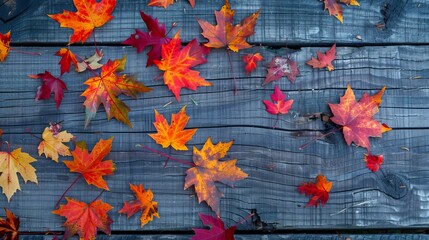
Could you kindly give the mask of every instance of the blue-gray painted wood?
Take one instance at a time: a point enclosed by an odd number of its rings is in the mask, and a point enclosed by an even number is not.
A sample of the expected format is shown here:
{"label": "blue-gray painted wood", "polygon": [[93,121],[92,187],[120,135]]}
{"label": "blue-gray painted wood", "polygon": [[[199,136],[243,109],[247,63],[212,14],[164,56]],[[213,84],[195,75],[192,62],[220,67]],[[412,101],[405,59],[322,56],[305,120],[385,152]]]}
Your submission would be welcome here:
{"label": "blue-gray painted wood", "polygon": [[[147,135],[155,130],[152,124],[154,116],[153,109],[157,109],[168,118],[185,104],[191,118],[187,127],[200,129],[188,145],[200,148],[210,135],[214,142],[236,140],[227,157],[238,159],[238,164],[250,177],[239,182],[234,189],[218,185],[226,197],[221,199],[221,215],[227,225],[233,225],[248,215],[255,208],[268,229],[356,229],[379,228],[419,228],[429,225],[428,214],[429,177],[428,112],[429,93],[426,88],[429,52],[429,46],[392,46],[385,47],[338,48],[338,60],[334,61],[335,71],[313,70],[304,64],[315,52],[327,48],[304,48],[290,55],[298,63],[301,73],[294,85],[284,78],[277,83],[295,102],[289,115],[281,116],[277,129],[272,129],[276,117],[265,113],[262,100],[269,98],[275,84],[260,87],[266,72],[264,64],[276,55],[285,55],[286,49],[258,49],[267,60],[247,78],[242,69],[241,54],[233,54],[233,65],[237,77],[239,92],[234,97],[232,76],[228,68],[227,54],[221,50],[214,50],[209,57],[209,63],[195,68],[215,86],[199,88],[197,92],[182,90],[182,101],[178,103],[160,80],[151,80],[160,73],[155,67],[145,68],[146,54],[136,54],[131,47],[102,47],[105,54],[103,62],[127,54],[128,58],[125,73],[135,75],[154,90],[134,100],[123,98],[131,108],[130,118],[135,128],[129,128],[113,119],[108,123],[103,109],[85,130],[84,128],[83,83],[91,74],[66,73],[62,79],[69,85],[61,107],[57,110],[53,100],[34,102],[34,96],[40,81],[25,76],[48,70],[57,76],[59,72],[58,57],[53,56],[59,47],[25,47],[18,50],[43,52],[41,56],[28,56],[12,52],[1,66],[0,76],[3,86],[0,92],[0,125],[4,132],[2,139],[11,143],[12,148],[20,147],[36,157],[38,141],[26,132],[27,127],[38,136],[49,122],[64,121],[62,126],[81,140],[86,140],[90,149],[101,138],[115,137],[112,153],[108,156],[118,165],[115,174],[106,178],[111,191],[103,193],[102,199],[114,206],[111,215],[114,221],[112,230],[141,230],[137,217],[127,218],[117,213],[123,202],[132,199],[128,183],[143,183],[145,187],[152,189],[158,202],[161,217],[145,226],[145,230],[188,230],[201,225],[197,212],[212,213],[205,204],[198,204],[193,190],[182,190],[186,166],[170,161],[168,168],[163,168],[165,159],[135,147],[136,144],[143,144],[167,153],[153,142]],[[394,130],[383,135],[382,139],[372,139],[372,153],[385,155],[384,172],[373,173],[366,169],[363,160],[364,149],[345,145],[341,132],[315,142],[304,150],[299,150],[299,146],[326,132],[327,128],[319,119],[311,120],[306,115],[329,111],[327,102],[337,103],[348,83],[352,85],[358,99],[365,90],[373,94],[386,84],[387,88],[377,119],[390,125]],[[21,217],[23,231],[60,230],[64,218],[50,214],[58,198],[76,176],[61,163],[57,164],[42,157],[35,163],[40,185],[22,184],[22,191],[16,193],[9,204],[4,196],[0,196],[0,205],[5,206]],[[329,202],[324,208],[304,208],[308,198],[297,193],[296,188],[300,183],[311,180],[319,173],[325,174],[334,184]],[[80,181],[67,196],[90,202],[101,191]],[[73,51],[82,56],[92,54],[93,47],[72,47]],[[192,152],[170,151],[173,156],[190,161]],[[252,230],[258,227],[249,223],[240,225],[240,229]]]}
{"label": "blue-gray painted wood", "polygon": [[[429,239],[429,235],[419,234],[366,234],[368,235],[360,234],[340,234],[336,235],[328,234],[262,234],[258,235],[240,234],[236,234],[234,239],[241,240],[264,240],[269,239],[292,240],[424,240]],[[116,235],[108,236],[101,234],[97,235],[97,239],[122,240],[181,240],[190,239],[191,235],[174,235],[170,234],[152,235],[131,235],[133,236],[125,235]],[[25,240],[50,240],[54,237],[50,236],[20,236],[20,239]]]}
{"label": "blue-gray painted wood", "polygon": [[[250,0],[243,4],[237,0],[231,0],[231,7],[236,10],[235,18],[237,23],[243,18],[262,8],[260,18],[255,29],[256,34],[249,38],[250,42],[256,45],[260,44],[281,46],[290,45],[316,45],[323,44],[327,45],[336,42],[340,44],[382,44],[425,43],[429,42],[429,35],[427,28],[429,17],[429,3],[425,0],[394,0],[360,1],[361,7],[344,6],[344,25],[323,10],[323,2],[315,0],[273,0],[269,1],[259,0]],[[223,4],[223,0],[196,1],[196,6],[193,10],[187,1],[179,1],[167,9],[146,6],[147,1],[135,0],[123,0],[118,2],[114,14],[115,18],[104,26],[95,30],[98,43],[120,43],[134,33],[136,28],[146,29],[141,19],[138,11],[142,10],[155,17],[168,26],[175,22],[182,31],[182,38],[185,42],[195,38],[203,40],[196,18],[200,18],[215,24],[214,10],[219,10]],[[14,43],[66,43],[72,33],[71,29],[59,28],[59,24],[46,15],[60,13],[64,10],[75,11],[72,1],[56,0],[45,0],[43,1],[34,1],[30,8],[14,20],[0,26],[0,32],[12,31],[12,38]]]}
{"label": "blue-gray painted wood", "polygon": [[[191,119],[187,127],[200,129],[187,146],[200,148],[210,135],[214,142],[236,140],[226,158],[238,160],[237,165],[249,174],[249,178],[239,182],[234,189],[218,185],[226,197],[221,199],[221,217],[228,226],[234,225],[256,209],[262,222],[258,224],[249,222],[239,225],[240,230],[257,231],[323,229],[408,229],[427,228],[429,212],[429,147],[427,143],[429,131],[429,93],[427,85],[429,73],[429,34],[424,27],[428,24],[429,3],[422,0],[360,1],[362,7],[345,7],[343,25],[323,11],[323,3],[315,0],[269,1],[230,1],[238,20],[262,7],[261,16],[250,42],[264,45],[232,54],[232,64],[237,81],[238,95],[234,96],[232,75],[225,50],[213,50],[208,57],[209,63],[196,67],[214,86],[199,88],[197,92],[182,90],[181,102],[177,102],[162,80],[153,81],[161,72],[154,67],[145,68],[146,53],[137,54],[134,48],[119,45],[137,28],[145,29],[137,10],[141,9],[167,23],[178,22],[185,43],[195,37],[203,41],[195,17],[214,22],[213,12],[222,6],[222,0],[198,2],[196,9],[191,9],[186,0],[180,0],[167,9],[146,7],[146,1],[119,0],[112,21],[96,31],[97,40],[105,55],[103,63],[127,54],[125,73],[134,75],[154,91],[139,96],[137,100],[121,97],[131,109],[130,119],[135,127],[131,129],[115,120],[108,122],[102,106],[88,128],[84,129],[83,83],[92,73],[69,73],[62,77],[68,87],[61,107],[56,109],[53,99],[35,102],[34,95],[41,81],[26,77],[49,70],[55,77],[59,75],[58,57],[53,55],[60,48],[43,44],[65,45],[71,30],[63,29],[45,15],[74,9],[70,1],[52,0],[48,1],[33,1],[28,10],[0,25],[0,32],[12,31],[12,44],[26,44],[30,47],[17,47],[19,51],[40,52],[42,56],[27,56],[12,50],[5,62],[0,63],[0,128],[5,132],[1,140],[10,142],[12,148],[20,147],[38,159],[36,163],[39,185],[21,183],[21,189],[8,204],[4,195],[0,195],[0,207],[6,207],[21,217],[21,230],[30,232],[61,231],[64,219],[50,213],[61,194],[76,177],[62,164],[37,156],[38,140],[27,134],[26,127],[39,137],[47,123],[62,121],[65,129],[76,135],[78,140],[86,140],[90,149],[101,138],[115,137],[112,153],[107,157],[116,163],[117,171],[106,179],[111,190],[100,197],[114,207],[111,213],[113,230],[128,231],[141,231],[137,215],[129,219],[117,213],[123,202],[132,199],[128,183],[142,183],[153,191],[162,217],[146,225],[143,230],[168,231],[188,231],[201,225],[197,212],[212,213],[205,204],[198,204],[193,190],[183,190],[185,166],[171,161],[167,168],[163,168],[164,158],[137,148],[135,144],[142,144],[191,162],[191,151],[180,152],[161,149],[147,134],[153,132],[154,108],[168,118],[185,104]],[[303,150],[298,147],[330,130],[321,120],[308,117],[329,111],[327,103],[337,103],[349,83],[358,98],[365,92],[374,93],[383,87],[387,87],[377,119],[390,125],[394,130],[371,142],[372,153],[384,155],[383,171],[375,174],[366,169],[363,160],[364,149],[345,145],[342,134],[337,133],[313,143]],[[334,182],[329,202],[322,208],[304,208],[308,198],[297,193],[296,186],[305,181],[310,181],[321,172]],[[274,57],[288,55],[298,63],[301,74],[293,85],[285,78],[262,87],[267,63]],[[426,235],[345,235],[341,238],[336,235],[238,235],[237,239],[383,239],[428,239]],[[276,84],[295,102],[289,114],[281,117],[276,129],[271,129],[277,118],[265,112],[262,100],[268,99]],[[346,45],[381,45],[355,48],[339,47],[334,71],[315,70],[304,64],[318,51],[326,51],[333,42]],[[67,196],[90,202],[101,191],[80,180]],[[259,51],[266,58],[249,77],[244,73],[242,55]],[[190,236],[133,236],[117,235],[113,239],[186,239]],[[71,46],[72,51],[83,57],[93,55],[94,47]],[[301,46],[315,45],[292,50],[270,48],[283,45]],[[52,239],[48,235],[38,239]],[[103,43],[115,45],[106,48]]]}

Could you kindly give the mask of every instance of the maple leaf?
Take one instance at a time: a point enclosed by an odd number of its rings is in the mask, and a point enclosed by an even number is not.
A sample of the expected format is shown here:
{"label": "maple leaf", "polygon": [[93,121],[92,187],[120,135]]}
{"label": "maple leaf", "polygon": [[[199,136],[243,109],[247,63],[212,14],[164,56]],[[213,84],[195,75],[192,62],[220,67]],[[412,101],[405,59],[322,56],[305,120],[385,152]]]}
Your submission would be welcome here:
{"label": "maple leaf", "polygon": [[340,104],[335,104],[329,103],[330,108],[334,116],[330,119],[335,123],[342,126],[343,135],[347,144],[349,145],[353,142],[358,146],[360,146],[369,150],[370,146],[369,137],[381,137],[382,133],[391,130],[387,125],[383,124],[372,118],[378,111],[381,103],[381,98],[385,90],[384,86],[379,92],[372,96],[365,93],[360,100],[356,102],[355,96],[349,84],[343,97],[340,98]]}
{"label": "maple leaf", "polygon": [[147,5],[147,6],[151,6],[162,7],[166,9],[168,6],[174,3],[174,0],[150,0],[148,4]]}
{"label": "maple leaf", "polygon": [[332,187],[332,182],[329,182],[324,175],[318,175],[316,178],[314,184],[313,182],[309,182],[301,184],[298,188],[298,190],[301,194],[305,194],[306,196],[313,195],[310,199],[306,206],[306,207],[310,206],[314,206],[316,207],[320,204],[325,205],[329,198],[329,193]]}
{"label": "maple leaf", "polygon": [[265,103],[266,111],[269,113],[273,115],[287,114],[291,107],[293,103],[293,100],[285,100],[286,98],[285,94],[281,91],[277,85],[276,84],[274,91],[274,93],[270,95],[271,97],[272,103],[268,100],[263,100],[264,105]]}
{"label": "maple leaf", "polygon": [[230,5],[228,0],[225,0],[225,4],[223,6],[220,11],[215,11],[216,21],[218,25],[214,26],[206,21],[199,19],[197,19],[199,24],[203,30],[202,35],[210,41],[204,45],[207,47],[214,48],[220,48],[225,47],[237,53],[240,49],[249,48],[252,46],[246,42],[246,38],[254,34],[254,28],[256,25],[257,20],[260,13],[260,9],[256,12],[241,21],[241,23],[233,26],[233,19],[235,11],[231,9]]}
{"label": "maple leaf", "polygon": [[342,23],[343,23],[343,9],[339,3],[339,2],[348,5],[359,6],[359,4],[357,0],[323,0],[324,2],[324,6],[325,10],[327,9],[329,13],[329,15],[334,16]]}
{"label": "maple leaf", "polygon": [[46,71],[44,72],[46,73],[42,73],[34,75],[28,75],[28,77],[35,79],[41,79],[42,81],[42,85],[38,87],[38,91],[37,89],[35,100],[49,99],[52,92],[53,94],[54,92],[54,99],[56,103],[56,107],[59,108],[60,105],[64,96],[64,90],[67,90],[67,87],[65,83],[60,79],[53,76],[50,72]]}
{"label": "maple leaf", "polygon": [[27,153],[21,151],[21,148],[18,148],[9,153],[10,152],[0,152],[0,185],[9,202],[14,193],[18,190],[21,190],[18,177],[18,172],[26,183],[28,181],[38,184],[36,173],[36,169],[30,163],[37,161]]}
{"label": "maple leaf", "polygon": [[68,142],[75,137],[74,136],[66,131],[64,131],[60,132],[55,135],[54,136],[54,132],[51,131],[49,127],[46,127],[43,132],[42,135],[43,140],[39,143],[38,150],[39,156],[40,156],[45,153],[46,158],[50,158],[56,162],[58,162],[58,159],[59,155],[64,156],[71,156],[71,152],[67,146],[62,143],[67,142]]}
{"label": "maple leaf", "polygon": [[19,233],[18,231],[20,223],[20,220],[11,212],[8,209],[4,208],[4,209],[6,213],[6,219],[4,219],[0,217],[0,238],[7,240],[18,240],[19,238]]}
{"label": "maple leaf", "polygon": [[294,83],[297,75],[299,75],[299,71],[296,62],[295,62],[288,58],[276,57],[274,57],[269,64],[268,63],[267,70],[268,72],[264,81],[262,85],[264,86],[265,85],[273,81],[278,81],[282,76],[286,76],[290,81],[292,83]]}
{"label": "maple leaf", "polygon": [[[169,5],[174,4],[174,0],[150,0],[148,4],[146,5],[149,6],[164,7],[166,9]],[[195,0],[188,0],[190,5],[191,5],[193,9],[195,6]]]}
{"label": "maple leaf", "polygon": [[80,62],[77,63],[77,67],[75,69],[76,72],[83,72],[88,68],[95,70],[100,68],[104,65],[99,63],[99,62],[102,58],[103,57],[102,50],[100,50],[92,55],[91,57],[84,59],[84,61]]}
{"label": "maple leaf", "polygon": [[366,163],[366,167],[370,170],[375,173],[376,172],[379,170],[382,164],[384,159],[383,155],[377,155],[365,154],[364,156],[364,160]]}
{"label": "maple leaf", "polygon": [[131,127],[133,127],[128,117],[128,113],[131,109],[116,96],[124,94],[130,97],[136,98],[138,93],[148,92],[152,90],[136,80],[125,75],[119,76],[115,73],[123,71],[126,61],[125,55],[123,59],[113,61],[109,60],[102,68],[100,76],[90,78],[83,83],[89,86],[82,94],[87,99],[83,102],[86,109],[86,116],[85,127],[89,125],[90,120],[95,117],[100,104],[103,104],[105,109],[106,114],[109,120],[113,117]]}
{"label": "maple leaf", "polygon": [[185,88],[196,91],[198,86],[211,86],[212,84],[200,76],[198,71],[192,70],[189,68],[208,62],[204,57],[207,53],[206,49],[198,45],[198,43],[195,38],[182,49],[181,48],[180,32],[178,32],[170,42],[162,46],[162,60],[154,60],[157,67],[164,72],[163,79],[164,77],[164,82],[173,93],[178,101],[180,101],[180,89]]}
{"label": "maple leaf", "polygon": [[197,129],[184,129],[189,120],[189,116],[187,115],[185,110],[186,106],[185,106],[176,114],[172,114],[171,121],[171,125],[169,125],[167,121],[163,115],[158,113],[158,112],[155,108],[155,122],[153,123],[158,133],[148,135],[164,148],[171,146],[176,150],[188,150],[185,144],[190,140],[191,140]]}
{"label": "maple leaf", "polygon": [[67,203],[66,205],[61,205],[59,209],[52,211],[53,214],[59,215],[64,217],[68,220],[62,225],[65,227],[64,240],[76,234],[77,233],[81,239],[95,240],[97,233],[97,229],[99,229],[110,236],[111,230],[110,226],[113,221],[109,216],[108,213],[113,207],[106,203],[101,200],[97,200],[92,202],[88,204],[71,198],[66,197]]}
{"label": "maple leaf", "polygon": [[129,38],[122,42],[122,44],[130,45],[136,48],[138,54],[151,45],[151,50],[147,53],[148,59],[145,67],[155,64],[154,60],[160,60],[161,58],[162,45],[170,42],[171,38],[166,36],[166,31],[165,24],[159,24],[157,18],[153,19],[151,16],[146,14],[141,10],[140,13],[142,19],[148,28],[148,32],[144,32],[136,28],[136,33],[131,35]]}
{"label": "maple leaf", "polygon": [[73,0],[75,6],[78,12],[70,12],[66,10],[59,14],[55,14],[47,15],[51,18],[60,23],[60,27],[72,28],[74,32],[70,39],[69,44],[81,41],[83,43],[87,40],[95,28],[102,26],[113,18],[112,13],[116,5],[116,0]]}
{"label": "maple leaf", "polygon": [[0,33],[0,62],[2,62],[5,60],[9,53],[10,49],[10,42],[11,40],[10,35],[10,31],[5,34]]}
{"label": "maple leaf", "polygon": [[106,140],[100,139],[96,144],[90,154],[85,145],[77,145],[73,151],[72,150],[73,161],[64,161],[64,163],[70,170],[70,172],[74,172],[81,173],[86,182],[95,186],[102,189],[109,190],[108,186],[102,176],[108,175],[112,175],[115,169],[115,166],[112,160],[103,160],[110,152],[112,148],[113,137]]}
{"label": "maple leaf", "polygon": [[227,229],[225,229],[224,223],[219,217],[215,218],[209,215],[204,215],[206,214],[198,213],[199,216],[204,225],[209,226],[210,226],[210,230],[204,229],[200,229],[192,228],[195,233],[195,235],[190,239],[195,240],[233,240],[234,238],[234,233],[237,227],[236,225],[233,226]]}
{"label": "maple leaf", "polygon": [[257,67],[257,63],[263,60],[263,58],[261,54],[257,53],[253,54],[248,54],[244,56],[243,55],[242,61],[246,63],[245,68],[246,73],[249,74]]}
{"label": "maple leaf", "polygon": [[67,48],[62,48],[54,55],[62,57],[58,64],[60,65],[61,77],[65,72],[69,72],[70,70],[70,66],[72,63],[75,67],[76,69],[78,66],[78,62],[74,54]]}
{"label": "maple leaf", "polygon": [[140,218],[141,223],[141,227],[152,221],[154,217],[160,218],[158,211],[158,203],[153,200],[153,193],[149,188],[146,192],[142,184],[136,185],[130,184],[130,188],[136,197],[136,200],[128,202],[124,202],[124,207],[118,212],[120,213],[127,214],[128,218],[133,215],[139,211],[143,212]]}
{"label": "maple leaf", "polygon": [[329,50],[325,52],[325,54],[322,53],[318,51],[316,52],[317,54],[317,59],[316,59],[313,57],[308,61],[305,63],[315,68],[325,68],[325,67],[330,71],[334,70],[334,66],[332,65],[332,61],[336,59],[336,44],[334,44]]}
{"label": "maple leaf", "polygon": [[200,204],[204,200],[219,217],[220,215],[220,197],[224,196],[216,187],[215,182],[220,182],[234,188],[235,182],[246,178],[248,175],[236,166],[236,159],[220,162],[219,160],[225,157],[229,149],[232,145],[233,141],[225,143],[220,142],[213,146],[210,136],[200,151],[195,146],[193,149],[193,161],[196,166],[189,169],[186,172],[184,190],[194,185],[196,193]]}

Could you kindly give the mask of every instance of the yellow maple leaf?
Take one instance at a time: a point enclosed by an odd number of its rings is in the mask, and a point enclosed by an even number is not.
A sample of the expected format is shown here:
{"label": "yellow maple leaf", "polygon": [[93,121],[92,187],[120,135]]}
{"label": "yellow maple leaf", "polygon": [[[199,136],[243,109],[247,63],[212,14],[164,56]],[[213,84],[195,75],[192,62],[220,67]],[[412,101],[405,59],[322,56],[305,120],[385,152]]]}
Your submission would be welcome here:
{"label": "yellow maple leaf", "polygon": [[37,161],[27,153],[21,151],[21,148],[18,148],[9,153],[10,152],[0,152],[0,185],[9,202],[14,193],[18,190],[21,190],[18,177],[18,172],[26,183],[28,180],[37,184],[38,183],[36,173],[35,174],[36,169],[30,163]]}
{"label": "yellow maple leaf", "polygon": [[39,155],[45,154],[46,158],[50,158],[56,162],[58,162],[58,159],[59,155],[64,156],[71,156],[71,151],[70,153],[69,147],[63,144],[65,142],[70,142],[70,140],[74,138],[74,136],[66,131],[62,131],[58,133],[58,134],[54,136],[53,132],[47,126],[42,134],[43,141],[41,141],[38,147],[38,151]]}

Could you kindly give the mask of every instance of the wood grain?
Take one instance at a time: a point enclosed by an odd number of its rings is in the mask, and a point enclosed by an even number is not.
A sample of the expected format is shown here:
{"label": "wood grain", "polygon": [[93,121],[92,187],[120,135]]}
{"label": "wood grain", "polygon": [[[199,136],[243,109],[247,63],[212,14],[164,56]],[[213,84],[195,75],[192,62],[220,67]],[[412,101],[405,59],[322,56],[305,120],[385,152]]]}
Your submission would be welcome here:
{"label": "wood grain", "polygon": [[[429,42],[429,34],[426,28],[429,18],[429,3],[424,0],[412,0],[360,1],[361,7],[344,6],[344,25],[328,14],[321,1],[311,0],[272,0],[268,1],[256,0],[248,1],[244,4],[237,0],[232,0],[231,5],[236,11],[235,20],[237,24],[241,19],[262,8],[261,15],[255,30],[256,34],[248,39],[254,45],[286,46],[328,45],[334,43],[351,45],[420,44]],[[187,1],[179,1],[167,9],[146,6],[147,1],[133,0],[123,0],[118,2],[114,15],[114,19],[101,28],[95,30],[97,43],[113,43],[118,44],[130,36],[136,28],[146,29],[137,11],[142,10],[157,18],[168,27],[175,21],[182,32],[182,40],[189,41],[195,37],[202,42],[201,30],[195,18],[200,18],[215,24],[214,10],[219,10],[223,4],[222,0],[197,2],[195,9],[191,8]],[[33,1],[32,6],[13,20],[0,25],[0,32],[6,32],[12,29],[12,43],[17,44],[65,44],[72,33],[72,29],[60,29],[58,23],[48,17],[47,14],[61,13],[64,9],[70,11],[76,11],[71,1],[53,0]],[[93,43],[91,38],[88,42]]]}
{"label": "wood grain", "polygon": [[[221,199],[221,216],[228,226],[234,225],[256,209],[267,230],[318,229],[416,228],[428,225],[429,185],[429,145],[426,140],[429,130],[429,94],[427,86],[429,46],[379,46],[355,48],[338,47],[338,59],[334,61],[335,71],[314,70],[304,64],[317,50],[324,51],[325,47],[303,48],[290,52],[290,57],[298,63],[301,73],[294,85],[284,78],[274,84],[260,87],[266,73],[265,65],[274,55],[286,56],[287,49],[252,48],[248,52],[260,51],[266,61],[249,76],[245,75],[240,57],[247,52],[232,55],[239,91],[234,97],[232,75],[225,50],[215,50],[208,56],[209,63],[196,67],[215,86],[199,88],[197,92],[182,90],[182,101],[178,103],[160,80],[152,81],[160,73],[155,67],[145,68],[146,54],[138,54],[130,47],[101,47],[106,56],[102,62],[127,54],[128,62],[124,72],[133,75],[155,90],[140,96],[137,100],[122,98],[131,107],[130,118],[135,128],[130,128],[113,120],[107,122],[104,110],[100,110],[87,129],[84,128],[83,83],[92,73],[71,73],[63,76],[69,88],[58,111],[53,100],[34,102],[34,96],[40,80],[29,79],[26,75],[49,71],[55,76],[59,75],[58,57],[53,56],[59,47],[18,47],[23,51],[41,52],[42,56],[31,56],[13,53],[1,65],[0,77],[2,84],[0,91],[0,127],[5,132],[1,140],[10,142],[12,148],[21,147],[35,157],[39,140],[26,133],[26,127],[39,136],[48,123],[62,121],[65,129],[76,135],[78,140],[86,140],[90,150],[100,138],[115,136],[112,153],[108,156],[118,165],[115,175],[106,178],[111,191],[103,193],[101,198],[112,205],[113,230],[130,231],[141,231],[138,217],[127,218],[117,213],[123,202],[133,198],[127,184],[142,183],[153,191],[159,204],[161,218],[145,226],[144,230],[190,231],[192,227],[202,227],[197,212],[212,213],[205,204],[198,204],[193,190],[183,190],[184,173],[188,166],[170,161],[168,168],[163,168],[164,158],[136,147],[136,144],[143,144],[167,153],[171,151],[161,149],[146,135],[155,131],[153,125],[154,107],[168,118],[185,104],[191,118],[188,128],[200,128],[188,145],[200,148],[210,135],[214,142],[236,140],[226,159],[238,159],[237,165],[249,174],[249,178],[239,182],[234,189],[218,185],[226,197]],[[341,133],[316,141],[303,150],[298,147],[330,130],[320,119],[310,120],[308,115],[328,111],[327,102],[337,103],[348,83],[354,88],[356,96],[360,97],[364,91],[374,93],[386,84],[387,88],[377,119],[390,125],[394,130],[383,135],[382,139],[372,139],[372,153],[385,155],[383,171],[375,174],[366,169],[363,160],[364,149],[346,146]],[[21,185],[22,190],[14,195],[8,204],[4,195],[0,196],[0,206],[5,206],[21,217],[22,231],[59,231],[64,219],[50,213],[59,197],[77,175],[69,172],[62,163],[57,164],[41,156],[35,164],[39,180],[39,186],[30,183]],[[324,208],[304,208],[308,198],[297,193],[296,188],[300,183],[311,180],[319,173],[324,173],[333,184],[330,201]],[[262,100],[269,98],[276,83],[294,102],[291,113],[282,117],[276,129],[272,128],[276,118],[264,112]],[[90,201],[101,192],[81,180],[67,196],[86,201]],[[82,57],[91,55],[95,48],[72,46],[72,50]],[[170,152],[175,157],[191,162],[191,152]],[[257,231],[260,227],[249,222],[238,227],[242,230]],[[255,239],[264,238],[258,234]]]}

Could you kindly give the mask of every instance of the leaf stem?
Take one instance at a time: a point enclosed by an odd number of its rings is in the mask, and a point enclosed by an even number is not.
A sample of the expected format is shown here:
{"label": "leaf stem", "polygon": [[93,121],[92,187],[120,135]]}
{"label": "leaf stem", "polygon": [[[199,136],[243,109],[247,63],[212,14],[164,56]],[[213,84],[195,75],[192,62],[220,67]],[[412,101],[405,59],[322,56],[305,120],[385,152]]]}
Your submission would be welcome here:
{"label": "leaf stem", "polygon": [[40,140],[42,141],[45,140],[33,134],[29,128],[26,128],[26,130],[31,136]]}
{"label": "leaf stem", "polygon": [[175,22],[173,22],[170,28],[166,34],[164,35],[167,36],[171,31],[177,24],[176,22]]}
{"label": "leaf stem", "polygon": [[43,54],[40,52],[30,52],[19,50],[16,48],[12,48],[11,46],[10,50],[15,52],[28,55],[40,56]]}
{"label": "leaf stem", "polygon": [[73,187],[82,176],[82,174],[79,174],[77,177],[64,192],[59,199],[55,205],[54,209],[57,209],[59,204],[64,197],[67,192]]}
{"label": "leaf stem", "polygon": [[237,95],[237,89],[236,78],[234,72],[233,66],[232,63],[231,54],[229,49],[227,49],[227,52],[230,66],[232,77],[233,75],[234,85],[234,95]]}
{"label": "leaf stem", "polygon": [[243,219],[234,226],[236,226],[240,225],[246,222],[247,220],[255,215],[256,214],[252,213],[250,214],[245,218]]}
{"label": "leaf stem", "polygon": [[96,52],[98,55],[99,56],[101,56],[101,54],[98,49],[96,41],[95,30],[94,28],[92,35],[93,33],[93,39]]}
{"label": "leaf stem", "polygon": [[273,124],[273,129],[275,129],[279,121],[279,114],[275,114],[278,115],[276,117],[276,121],[274,125]]}
{"label": "leaf stem", "polygon": [[171,153],[171,148],[169,148],[169,154],[167,155],[169,155],[166,160],[164,164],[164,168],[166,168],[170,159]]}
{"label": "leaf stem", "polygon": [[193,167],[197,166],[193,163],[191,163],[181,159],[175,158],[171,156],[156,150],[147,146],[140,144],[135,145],[138,147],[140,147],[149,151],[157,154],[164,157],[169,158],[167,159],[172,160],[183,164],[188,165],[192,167]]}
{"label": "leaf stem", "polygon": [[92,203],[96,201],[105,191],[104,189],[99,193],[100,194],[96,196],[90,203]]}
{"label": "leaf stem", "polygon": [[342,129],[342,127],[340,128],[336,128],[336,129],[329,132],[320,136],[314,138],[307,143],[303,145],[302,144],[299,148],[299,150],[303,150],[305,148],[309,145],[317,140],[318,140],[332,134],[337,132]]}

